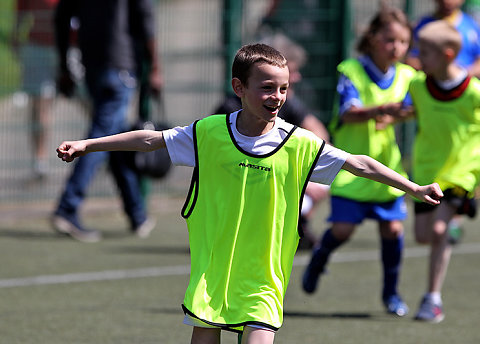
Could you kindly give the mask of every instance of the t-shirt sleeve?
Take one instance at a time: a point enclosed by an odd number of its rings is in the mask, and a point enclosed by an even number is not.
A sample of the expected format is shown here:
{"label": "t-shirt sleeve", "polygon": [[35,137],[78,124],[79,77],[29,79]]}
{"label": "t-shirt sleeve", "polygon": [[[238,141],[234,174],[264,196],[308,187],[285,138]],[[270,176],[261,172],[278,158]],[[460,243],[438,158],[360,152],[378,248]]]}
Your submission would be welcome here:
{"label": "t-shirt sleeve", "polygon": [[319,158],[312,174],[310,178],[310,181],[328,185],[332,183],[336,176],[343,166],[346,160],[350,154],[340,149],[334,147],[328,144],[325,144],[324,148]]}
{"label": "t-shirt sleeve", "polygon": [[410,92],[407,92],[405,97],[403,101],[402,102],[402,107],[405,108],[412,106],[413,106],[413,101]]}
{"label": "t-shirt sleeve", "polygon": [[184,166],[195,167],[195,152],[193,138],[193,124],[183,127],[177,127],[163,131],[163,133],[167,148],[172,164],[179,166]]}
{"label": "t-shirt sleeve", "polygon": [[362,102],[360,99],[359,93],[349,78],[342,74],[340,74],[337,85],[337,90],[339,101],[339,112],[340,116],[349,109],[353,106],[362,107]]}

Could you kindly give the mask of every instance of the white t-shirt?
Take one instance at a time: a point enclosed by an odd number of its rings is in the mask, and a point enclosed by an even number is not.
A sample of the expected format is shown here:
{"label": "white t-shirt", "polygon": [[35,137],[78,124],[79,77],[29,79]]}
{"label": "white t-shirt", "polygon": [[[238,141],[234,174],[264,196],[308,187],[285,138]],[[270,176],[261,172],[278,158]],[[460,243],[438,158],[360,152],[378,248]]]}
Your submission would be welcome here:
{"label": "white t-shirt", "polygon": [[[244,150],[252,154],[259,155],[267,154],[274,150],[283,140],[294,126],[277,117],[273,129],[264,135],[253,137],[246,136],[239,133],[236,127],[237,111],[230,115],[230,124],[234,138],[238,145]],[[171,160],[174,165],[195,167],[195,155],[193,139],[193,124],[183,127],[177,127],[164,131],[164,137]],[[328,185],[332,183],[335,177],[342,167],[349,154],[344,151],[327,144],[325,144],[324,148],[318,160],[310,179],[310,181]]]}

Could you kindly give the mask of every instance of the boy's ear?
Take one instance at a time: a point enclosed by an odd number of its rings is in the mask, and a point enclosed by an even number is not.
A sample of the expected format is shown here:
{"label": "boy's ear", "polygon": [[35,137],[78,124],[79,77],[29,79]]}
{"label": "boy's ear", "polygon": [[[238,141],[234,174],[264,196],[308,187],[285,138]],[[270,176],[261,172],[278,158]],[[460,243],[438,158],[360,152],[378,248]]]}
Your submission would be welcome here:
{"label": "boy's ear", "polygon": [[448,61],[448,62],[452,62],[456,57],[457,54],[453,48],[448,47],[444,49],[444,54]]}
{"label": "boy's ear", "polygon": [[244,86],[240,80],[240,79],[234,77],[231,82],[232,84],[232,88],[234,92],[237,96],[241,98],[243,96],[244,90]]}

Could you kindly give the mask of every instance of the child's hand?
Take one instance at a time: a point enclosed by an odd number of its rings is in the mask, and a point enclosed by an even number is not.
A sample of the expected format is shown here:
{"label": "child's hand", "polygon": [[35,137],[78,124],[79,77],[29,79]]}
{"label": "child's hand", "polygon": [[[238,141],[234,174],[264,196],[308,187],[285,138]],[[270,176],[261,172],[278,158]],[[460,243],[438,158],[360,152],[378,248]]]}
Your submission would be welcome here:
{"label": "child's hand", "polygon": [[420,186],[415,194],[418,199],[422,201],[433,205],[437,205],[440,203],[440,199],[443,197],[443,193],[437,183],[435,183],[428,185],[424,186]]}
{"label": "child's hand", "polygon": [[383,130],[388,127],[387,126],[392,124],[395,123],[395,119],[393,116],[386,114],[383,115],[375,117],[376,125],[376,130]]}
{"label": "child's hand", "polygon": [[397,117],[402,107],[402,103],[400,102],[396,102],[398,103],[389,103],[381,105],[378,109],[379,113],[379,115],[390,115],[394,117]]}
{"label": "child's hand", "polygon": [[79,141],[65,141],[56,149],[58,157],[64,161],[68,162],[72,162],[75,158],[87,154],[86,149],[86,144],[84,139]]}

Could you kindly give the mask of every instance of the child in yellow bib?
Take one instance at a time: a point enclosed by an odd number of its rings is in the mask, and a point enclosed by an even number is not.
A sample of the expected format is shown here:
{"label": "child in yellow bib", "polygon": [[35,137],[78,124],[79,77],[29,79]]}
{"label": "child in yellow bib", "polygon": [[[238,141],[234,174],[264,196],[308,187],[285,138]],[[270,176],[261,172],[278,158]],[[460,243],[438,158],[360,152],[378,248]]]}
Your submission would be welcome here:
{"label": "child in yellow bib", "polygon": [[[369,28],[360,41],[358,49],[361,54],[359,58],[345,60],[338,65],[339,79],[337,89],[339,104],[335,110],[332,126],[332,141],[336,147],[354,154],[365,154],[379,161],[402,175],[407,176],[402,167],[401,155],[396,140],[394,128],[390,122],[401,113],[407,111],[409,98],[408,87],[416,72],[413,68],[399,62],[407,52],[410,40],[410,32],[407,18],[400,10],[393,8],[383,8],[371,21]],[[325,231],[318,245],[314,249],[311,260],[304,274],[303,287],[307,293],[314,293],[320,276],[324,272],[331,254],[352,236],[357,226],[367,219],[372,219],[378,222],[381,245],[381,258],[383,270],[383,288],[381,297],[387,312],[399,316],[405,316],[408,312],[408,307],[397,291],[403,247],[403,222],[407,214],[403,194],[400,190],[359,177],[341,170],[331,186],[331,214],[328,220],[332,223],[331,228]]]}
{"label": "child in yellow bib", "polygon": [[275,332],[283,322],[283,301],[290,276],[294,254],[301,235],[298,225],[302,197],[308,180],[330,185],[340,169],[398,188],[423,201],[437,205],[442,196],[438,185],[419,186],[368,156],[352,155],[329,145],[312,133],[277,118],[278,112],[286,100],[289,76],[285,58],[279,52],[263,43],[243,46],[237,53],[232,68],[232,88],[242,101],[242,110],[228,115],[209,116],[186,127],[179,127],[160,132],[145,130],[135,131],[94,139],[63,142],[57,149],[58,157],[69,162],[92,151],[118,150],[149,151],[166,147],[174,164],[193,167],[191,188],[181,214],[187,219],[191,252],[191,274],[183,305],[186,316],[184,322],[193,326],[192,343],[220,343],[220,331],[224,329],[242,333],[241,343],[273,343]]}
{"label": "child in yellow bib", "polygon": [[430,255],[427,291],[422,300],[415,319],[424,321],[435,322],[443,321],[444,316],[442,304],[441,291],[451,255],[451,246],[448,240],[447,224],[457,214],[466,214],[473,217],[476,210],[473,200],[473,193],[480,180],[480,82],[477,78],[469,76],[466,70],[454,62],[461,46],[461,36],[455,28],[445,21],[439,20],[426,25],[419,31],[419,56],[423,72],[411,84],[410,89],[415,109],[418,129],[414,145],[413,178],[416,182],[437,182],[445,193],[445,201],[438,206],[425,206],[419,203],[415,203],[415,235],[418,243],[430,245]]}

